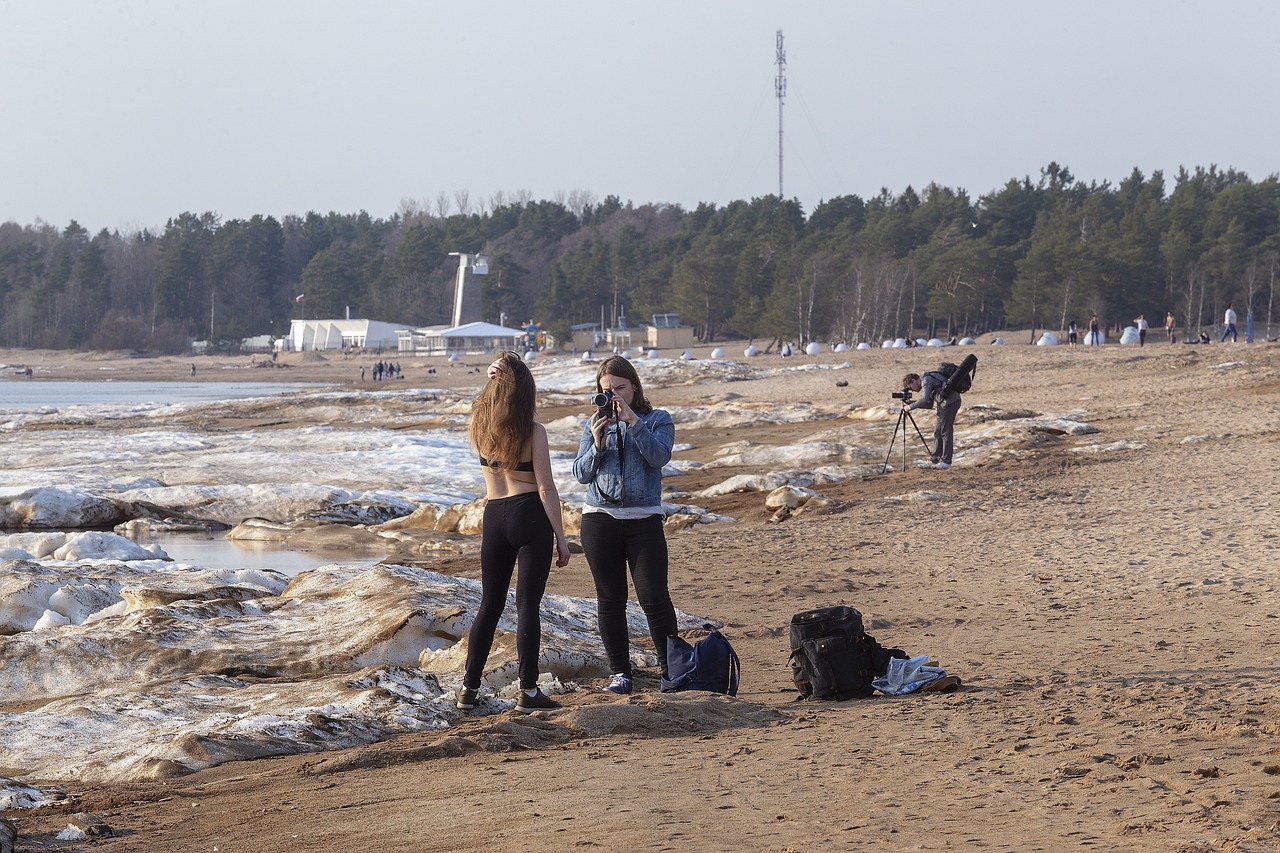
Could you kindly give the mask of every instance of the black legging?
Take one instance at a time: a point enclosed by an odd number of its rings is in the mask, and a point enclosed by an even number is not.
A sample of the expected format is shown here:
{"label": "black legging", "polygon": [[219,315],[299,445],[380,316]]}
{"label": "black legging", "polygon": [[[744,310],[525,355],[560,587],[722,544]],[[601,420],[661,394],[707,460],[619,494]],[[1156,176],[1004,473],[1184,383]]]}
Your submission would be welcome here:
{"label": "black legging", "polygon": [[598,626],[611,669],[615,673],[632,674],[626,616],[628,594],[627,571],[629,566],[638,601],[647,618],[650,633],[663,676],[667,675],[666,638],[677,633],[677,620],[668,589],[668,550],[663,528],[663,515],[655,514],[642,519],[619,520],[603,512],[584,512],[581,523],[581,542],[594,579],[598,602]]}
{"label": "black legging", "polygon": [[478,689],[498,623],[506,604],[513,568],[519,564],[516,589],[518,673],[521,689],[532,690],[537,686],[541,628],[539,608],[548,580],[554,547],[554,533],[537,491],[486,502],[483,518],[481,553],[481,603],[470,632],[463,686]]}

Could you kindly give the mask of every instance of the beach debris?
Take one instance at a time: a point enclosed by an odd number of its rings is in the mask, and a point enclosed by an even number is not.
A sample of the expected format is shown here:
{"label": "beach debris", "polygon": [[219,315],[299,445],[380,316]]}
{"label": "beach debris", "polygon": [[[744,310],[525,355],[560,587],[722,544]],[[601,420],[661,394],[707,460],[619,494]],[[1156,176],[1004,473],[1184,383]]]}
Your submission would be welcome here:
{"label": "beach debris", "polygon": [[59,834],[59,838],[65,840],[82,840],[88,838],[100,838],[113,836],[114,832],[104,819],[92,813],[76,813],[71,817],[66,830]]}

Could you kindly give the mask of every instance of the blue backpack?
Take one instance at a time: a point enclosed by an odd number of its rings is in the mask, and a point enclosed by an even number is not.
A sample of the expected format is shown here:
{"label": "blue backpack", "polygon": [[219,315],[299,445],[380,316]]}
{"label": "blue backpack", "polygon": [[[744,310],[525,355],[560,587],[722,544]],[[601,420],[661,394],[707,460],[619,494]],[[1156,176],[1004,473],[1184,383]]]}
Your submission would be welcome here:
{"label": "blue backpack", "polygon": [[738,657],[727,639],[718,630],[710,630],[706,637],[692,645],[678,636],[669,636],[667,642],[667,654],[668,676],[661,681],[660,692],[676,692],[686,690],[702,690],[736,696],[739,684],[740,666]]}

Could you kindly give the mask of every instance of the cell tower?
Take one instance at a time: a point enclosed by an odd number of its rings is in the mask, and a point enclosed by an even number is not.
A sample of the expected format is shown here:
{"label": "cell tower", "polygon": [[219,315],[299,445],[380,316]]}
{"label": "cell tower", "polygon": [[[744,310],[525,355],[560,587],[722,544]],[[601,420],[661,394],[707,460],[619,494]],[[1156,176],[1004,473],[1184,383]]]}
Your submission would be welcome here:
{"label": "cell tower", "polygon": [[775,89],[778,102],[778,162],[779,200],[783,200],[783,108],[786,92],[786,56],[784,48],[783,30],[778,30],[776,36],[776,64],[778,68],[778,72],[775,82]]}

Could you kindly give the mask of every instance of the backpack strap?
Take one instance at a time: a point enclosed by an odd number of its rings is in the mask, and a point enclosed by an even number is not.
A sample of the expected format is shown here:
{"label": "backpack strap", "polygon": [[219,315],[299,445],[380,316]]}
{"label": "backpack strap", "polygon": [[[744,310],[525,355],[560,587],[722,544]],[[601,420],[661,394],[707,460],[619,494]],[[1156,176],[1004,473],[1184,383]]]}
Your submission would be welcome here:
{"label": "backpack strap", "polygon": [[728,655],[728,671],[727,675],[728,695],[733,696],[737,695],[740,679],[740,661],[736,652],[726,640],[725,644]]}

